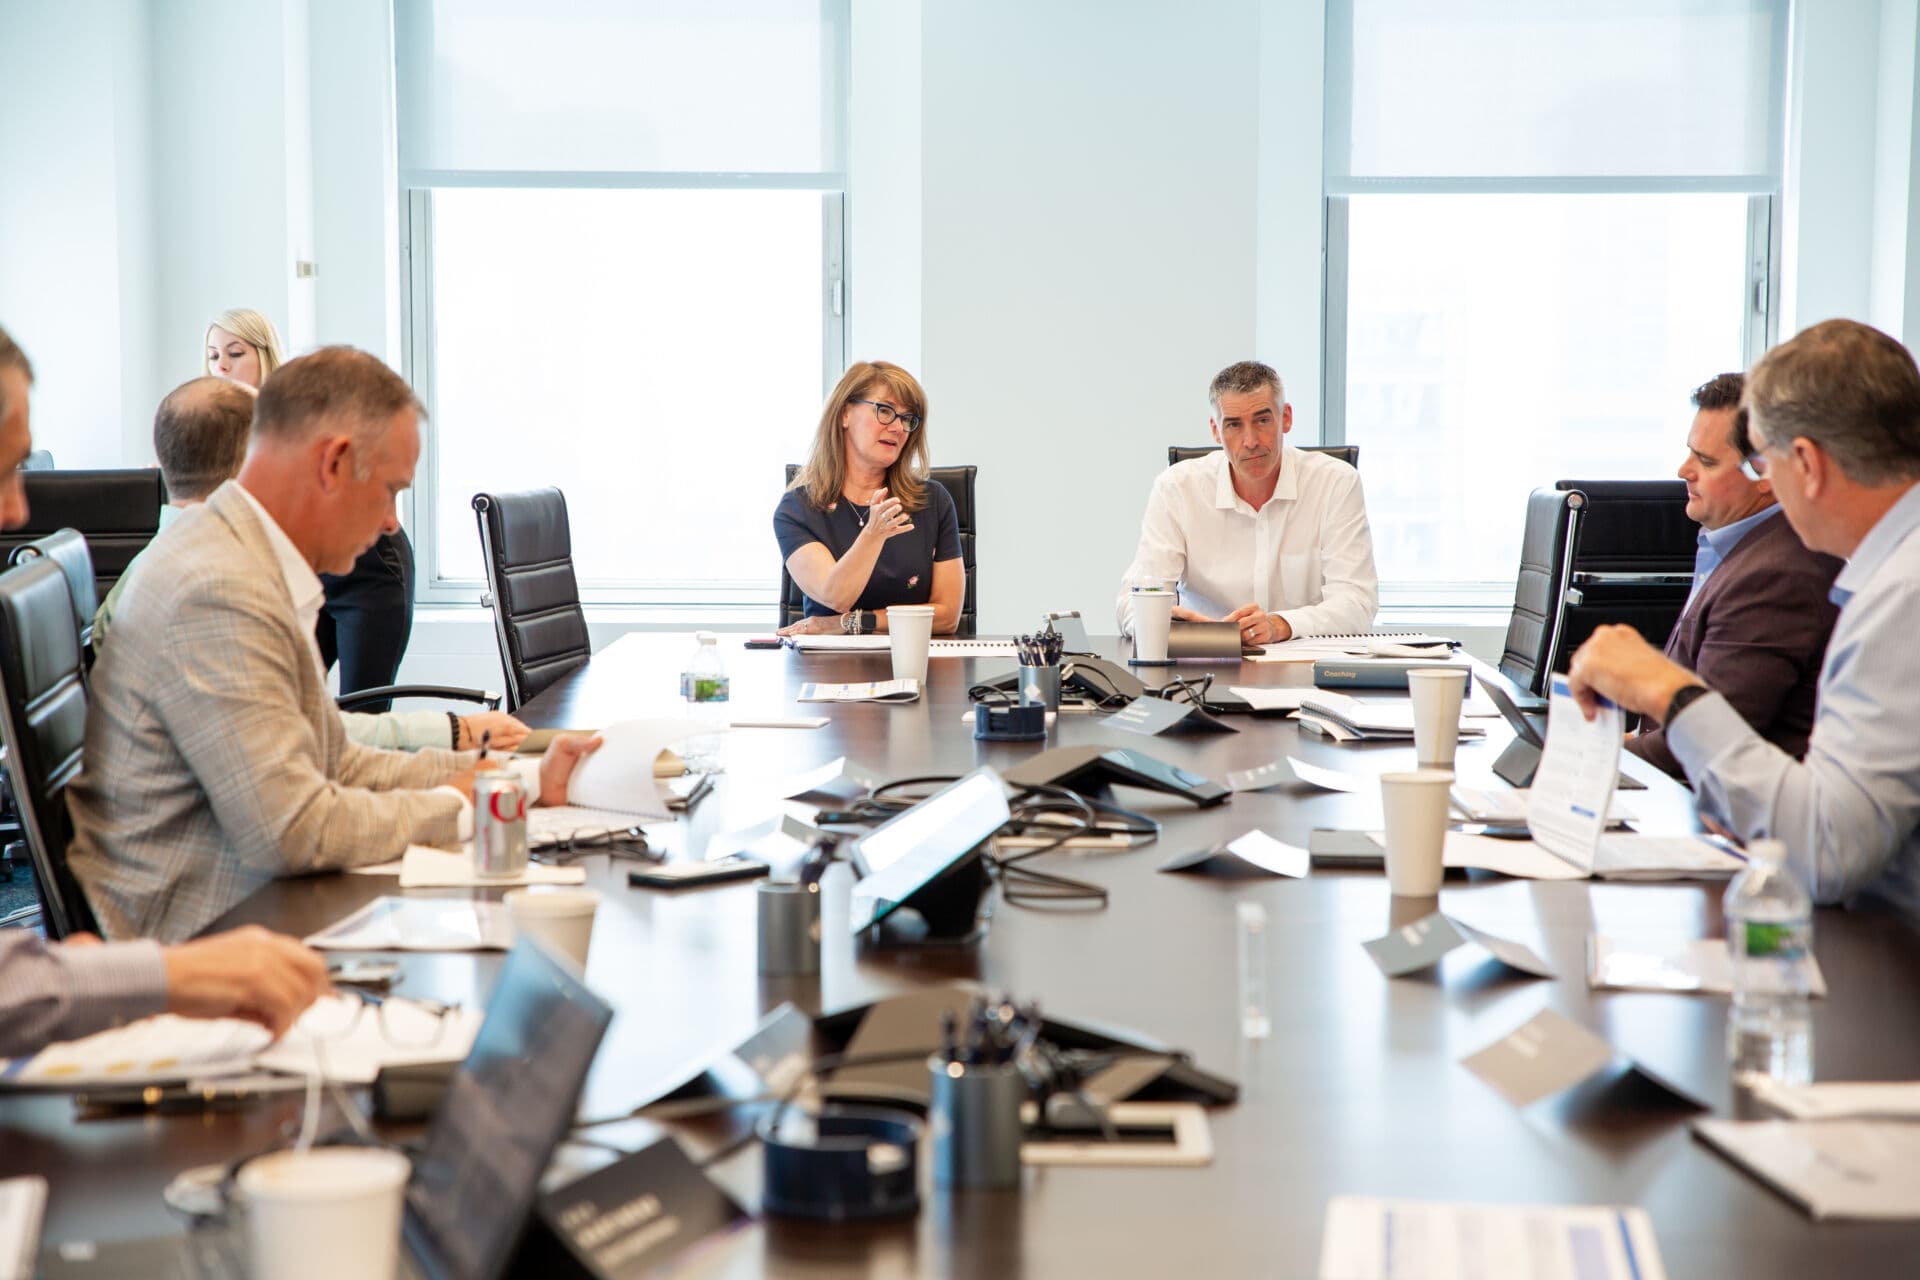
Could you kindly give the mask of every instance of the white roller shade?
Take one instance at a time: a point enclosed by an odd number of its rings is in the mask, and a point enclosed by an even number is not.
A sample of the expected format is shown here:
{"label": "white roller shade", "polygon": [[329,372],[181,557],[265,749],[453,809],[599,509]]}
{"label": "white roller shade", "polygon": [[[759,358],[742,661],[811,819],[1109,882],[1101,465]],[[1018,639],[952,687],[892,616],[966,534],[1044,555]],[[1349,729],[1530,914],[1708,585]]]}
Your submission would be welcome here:
{"label": "white roller shade", "polygon": [[836,174],[844,169],[843,92],[847,15],[845,0],[394,0],[400,168],[406,185],[430,186],[458,175],[511,175],[550,172],[621,174],[750,173],[780,175]]}
{"label": "white roller shade", "polygon": [[1329,0],[1326,175],[1331,192],[1381,179],[1769,179],[1779,171],[1786,0]]}

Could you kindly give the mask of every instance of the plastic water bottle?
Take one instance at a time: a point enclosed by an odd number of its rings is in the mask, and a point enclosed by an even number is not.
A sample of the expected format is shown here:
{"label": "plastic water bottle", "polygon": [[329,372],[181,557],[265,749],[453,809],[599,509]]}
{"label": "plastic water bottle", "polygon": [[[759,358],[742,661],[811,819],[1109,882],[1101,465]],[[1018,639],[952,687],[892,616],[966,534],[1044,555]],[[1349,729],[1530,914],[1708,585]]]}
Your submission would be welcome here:
{"label": "plastic water bottle", "polygon": [[680,754],[691,772],[717,772],[722,767],[723,733],[727,719],[730,684],[714,632],[696,632],[697,649],[681,677],[681,693],[688,706],[689,717],[711,726],[707,731],[683,741]]}
{"label": "plastic water bottle", "polygon": [[1813,930],[1809,895],[1785,864],[1785,847],[1777,840],[1760,840],[1748,846],[1748,865],[1732,880],[1723,899],[1734,992],[1728,1025],[1728,1053],[1737,1095],[1744,1078],[1762,1074],[1784,1084],[1806,1084],[1812,1081],[1812,1034],[1809,1007]]}

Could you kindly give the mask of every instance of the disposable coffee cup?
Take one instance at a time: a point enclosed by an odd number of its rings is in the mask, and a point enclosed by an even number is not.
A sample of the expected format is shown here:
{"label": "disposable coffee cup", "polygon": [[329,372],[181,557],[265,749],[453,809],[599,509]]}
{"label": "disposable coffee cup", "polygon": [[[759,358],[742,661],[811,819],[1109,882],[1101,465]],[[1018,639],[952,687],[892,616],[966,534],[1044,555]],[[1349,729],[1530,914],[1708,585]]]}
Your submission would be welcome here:
{"label": "disposable coffee cup", "polygon": [[895,605],[887,608],[887,621],[894,679],[916,679],[924,688],[935,609],[929,605]]}
{"label": "disposable coffee cup", "polygon": [[1392,895],[1429,898],[1439,892],[1443,874],[1443,853],[1448,820],[1449,794],[1455,777],[1450,770],[1422,769],[1381,775],[1381,788],[1385,817],[1386,869]]}
{"label": "disposable coffee cup", "polygon": [[1163,663],[1168,662],[1168,645],[1175,593],[1164,588],[1135,586],[1130,590],[1133,618],[1134,662]]}
{"label": "disposable coffee cup", "polygon": [[410,1173],[410,1162],[398,1152],[376,1148],[329,1147],[269,1154],[244,1164],[237,1177],[237,1188],[245,1207],[248,1275],[258,1280],[335,1280],[343,1275],[375,1280],[392,1280],[397,1271],[405,1189]]}
{"label": "disposable coffee cup", "polygon": [[1464,667],[1411,668],[1408,672],[1408,685],[1413,708],[1416,758],[1421,765],[1434,765],[1450,768],[1454,761],[1458,742],[1460,716],[1469,674]]}
{"label": "disposable coffee cup", "polygon": [[595,915],[601,896],[594,890],[582,888],[513,890],[504,896],[516,936],[537,938],[557,952],[570,958],[583,972],[587,964]]}

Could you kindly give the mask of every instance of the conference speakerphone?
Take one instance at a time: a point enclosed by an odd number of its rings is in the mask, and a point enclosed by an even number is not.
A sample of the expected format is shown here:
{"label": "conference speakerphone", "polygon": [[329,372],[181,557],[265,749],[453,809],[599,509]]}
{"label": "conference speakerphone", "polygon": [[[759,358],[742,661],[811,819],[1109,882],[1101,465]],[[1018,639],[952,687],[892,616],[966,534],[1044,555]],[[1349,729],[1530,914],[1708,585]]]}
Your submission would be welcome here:
{"label": "conference speakerphone", "polygon": [[1092,745],[1059,748],[1041,753],[1004,772],[1006,784],[1018,788],[1055,785],[1092,798],[1105,798],[1113,785],[1123,785],[1171,794],[1188,800],[1202,808],[1224,803],[1232,793],[1222,784],[1133,749]]}

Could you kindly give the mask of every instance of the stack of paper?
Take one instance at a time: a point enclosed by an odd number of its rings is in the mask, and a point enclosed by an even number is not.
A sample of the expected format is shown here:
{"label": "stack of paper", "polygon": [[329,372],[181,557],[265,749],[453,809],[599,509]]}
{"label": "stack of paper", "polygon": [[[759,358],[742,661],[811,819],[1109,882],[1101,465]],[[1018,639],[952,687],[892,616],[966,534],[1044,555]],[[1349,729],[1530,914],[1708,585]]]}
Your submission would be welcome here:
{"label": "stack of paper", "polygon": [[[1588,938],[1588,980],[1591,988],[1727,994],[1732,990],[1733,972],[1724,938],[1615,938],[1594,934]],[[1809,957],[1810,990],[1814,996],[1826,996],[1826,987],[1816,959]]]}
{"label": "stack of paper", "polygon": [[[890,652],[891,639],[885,634],[851,635],[816,634],[789,636],[789,643],[797,652],[848,653],[870,652],[883,653]],[[929,642],[929,657],[1013,658],[1017,655],[1011,639],[971,639],[935,638]]]}
{"label": "stack of paper", "polygon": [[852,703],[858,702],[907,703],[917,700],[920,695],[920,682],[912,677],[883,681],[844,683],[823,683],[809,682],[801,685],[796,698],[801,702],[829,702]]}
{"label": "stack of paper", "polygon": [[1920,1125],[1883,1120],[1791,1121],[1741,1122],[1700,1118],[1692,1123],[1696,1135],[1748,1172],[1802,1206],[1816,1219],[1920,1220]]}
{"label": "stack of paper", "polygon": [[1328,1204],[1321,1251],[1319,1280],[1395,1280],[1416,1275],[1422,1280],[1482,1280],[1493,1277],[1524,1277],[1528,1280],[1666,1280],[1648,1214],[1636,1207],[1467,1204],[1340,1196]]}
{"label": "stack of paper", "polygon": [[[1412,741],[1414,735],[1413,708],[1409,699],[1367,700],[1316,688],[1302,691],[1299,710],[1294,717],[1304,724],[1311,724],[1338,741],[1383,739]],[[1458,732],[1461,739],[1484,738],[1485,728],[1462,724]]]}
{"label": "stack of paper", "polygon": [[1406,633],[1372,632],[1346,635],[1301,637],[1264,646],[1259,654],[1247,660],[1259,662],[1310,662],[1347,656],[1414,657],[1445,656],[1454,643],[1446,638],[1415,632]]}

